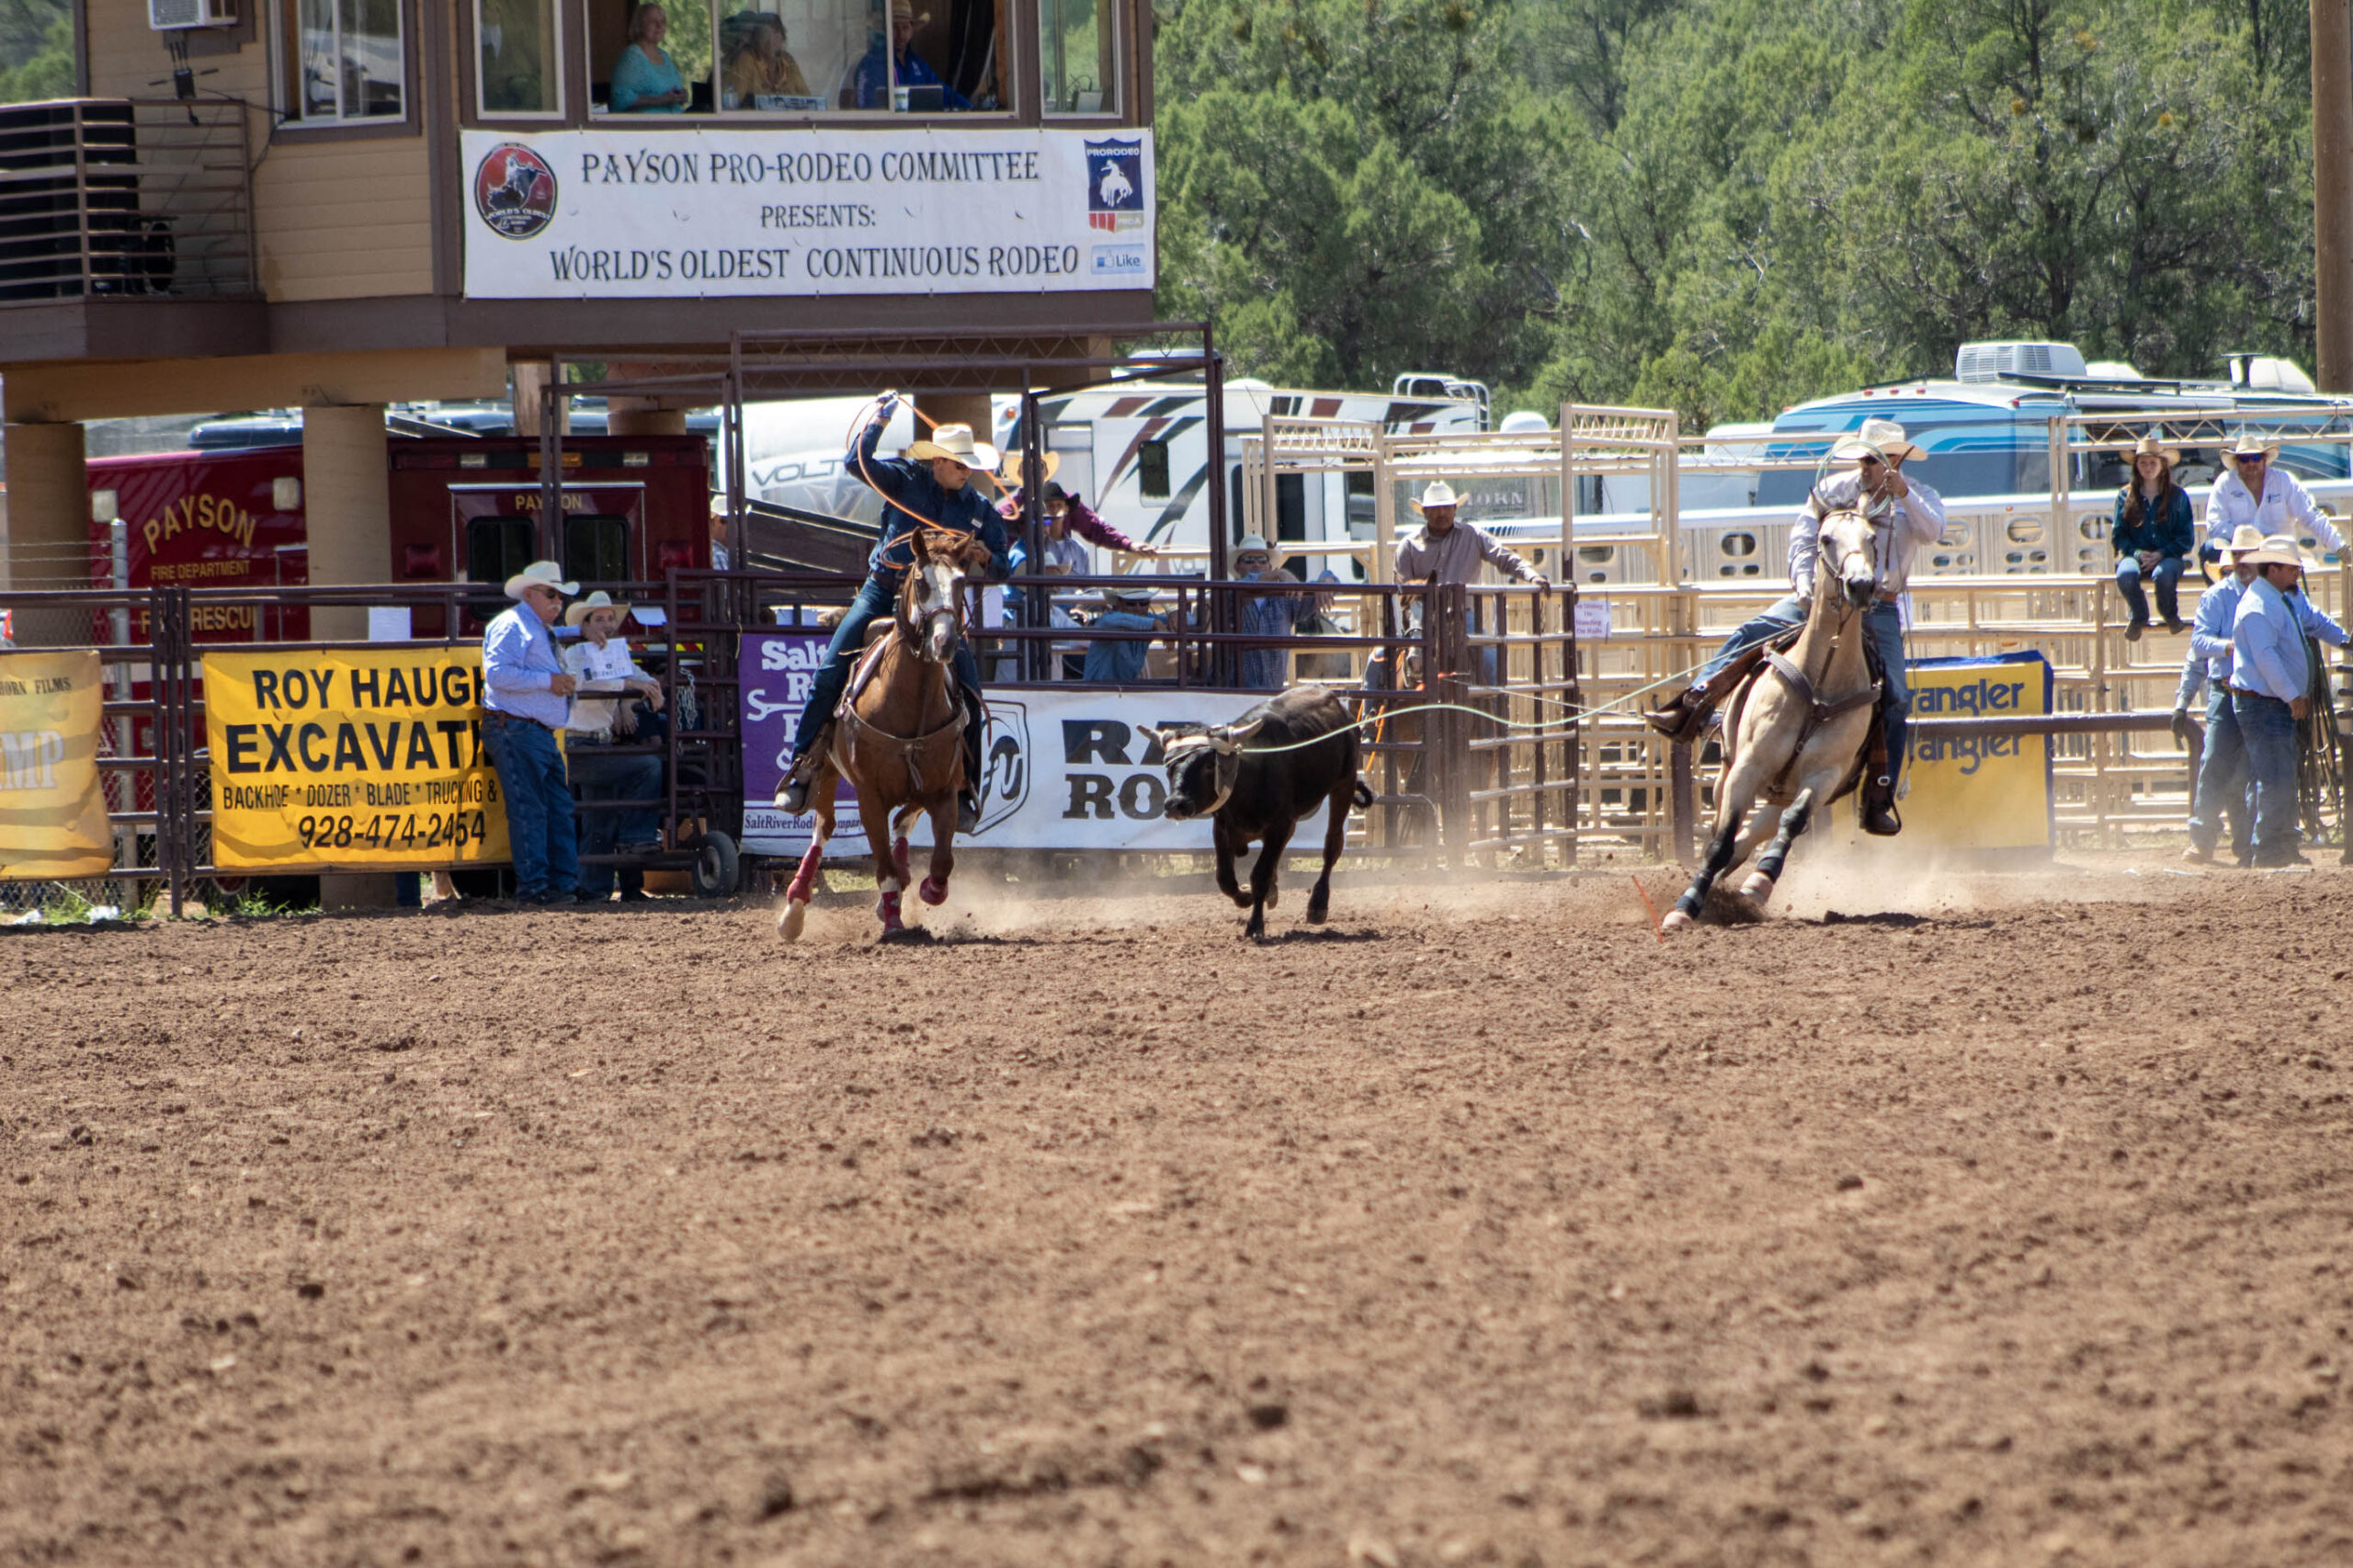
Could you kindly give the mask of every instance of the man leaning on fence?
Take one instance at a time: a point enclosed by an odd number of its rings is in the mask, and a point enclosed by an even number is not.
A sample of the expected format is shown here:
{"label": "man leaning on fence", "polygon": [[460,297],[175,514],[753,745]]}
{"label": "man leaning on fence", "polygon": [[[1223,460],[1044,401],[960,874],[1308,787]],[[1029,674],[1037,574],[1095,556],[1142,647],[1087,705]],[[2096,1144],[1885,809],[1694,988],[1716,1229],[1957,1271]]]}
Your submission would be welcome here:
{"label": "man leaning on fence", "polygon": [[570,903],[575,900],[579,871],[574,804],[556,736],[568,722],[576,678],[565,671],[550,630],[561,612],[563,597],[578,593],[577,582],[564,582],[558,563],[542,560],[506,580],[506,596],[519,602],[490,621],[483,635],[483,744],[496,770],[505,806],[517,898],[529,903]]}

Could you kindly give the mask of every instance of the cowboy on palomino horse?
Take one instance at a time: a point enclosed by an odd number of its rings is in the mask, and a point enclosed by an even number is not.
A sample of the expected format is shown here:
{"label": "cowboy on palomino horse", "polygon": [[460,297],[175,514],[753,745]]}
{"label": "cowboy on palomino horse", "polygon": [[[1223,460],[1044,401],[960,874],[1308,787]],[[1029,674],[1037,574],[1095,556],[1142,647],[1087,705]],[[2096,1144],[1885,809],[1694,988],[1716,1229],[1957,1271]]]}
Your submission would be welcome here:
{"label": "cowboy on palomino horse", "polygon": [[[827,752],[826,743],[845,686],[865,643],[870,622],[893,612],[904,578],[917,562],[916,539],[921,535],[976,543],[987,551],[989,578],[1002,582],[1011,572],[1003,524],[976,480],[985,480],[999,463],[995,449],[974,440],[969,426],[941,425],[931,438],[910,443],[904,459],[888,460],[875,455],[884,429],[898,405],[896,393],[886,393],[847,456],[847,466],[886,498],[881,540],[870,557],[870,576],[839,623],[797,727],[792,762],[777,804],[795,815],[808,811],[811,785]],[[967,720],[962,732],[964,782],[959,793],[957,831],[970,835],[977,829],[983,721],[979,667],[968,643],[959,641],[953,653],[953,668]]]}
{"label": "cowboy on palomino horse", "polygon": [[1697,741],[1723,696],[1738,687],[1766,657],[1768,644],[1791,641],[1807,619],[1815,578],[1818,534],[1824,519],[1836,511],[1859,510],[1873,513],[1881,529],[1877,594],[1865,617],[1883,680],[1871,765],[1866,771],[1859,818],[1866,832],[1891,836],[1902,828],[1893,808],[1906,749],[1910,697],[1905,684],[1901,604],[1915,551],[1940,538],[1945,525],[1942,499],[1928,486],[1901,472],[1906,460],[1927,456],[1895,422],[1872,419],[1833,450],[1832,461],[1851,467],[1812,491],[1792,528],[1789,555],[1791,593],[1736,630],[1688,689],[1645,718],[1656,731],[1677,741]]}

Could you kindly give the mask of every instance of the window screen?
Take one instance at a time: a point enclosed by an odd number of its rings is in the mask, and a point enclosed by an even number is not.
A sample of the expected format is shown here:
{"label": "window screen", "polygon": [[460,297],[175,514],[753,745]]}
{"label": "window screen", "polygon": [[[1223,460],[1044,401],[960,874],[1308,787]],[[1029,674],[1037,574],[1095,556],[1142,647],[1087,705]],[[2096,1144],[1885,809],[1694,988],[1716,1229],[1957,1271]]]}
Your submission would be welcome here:
{"label": "window screen", "polygon": [[566,517],[563,565],[564,578],[584,583],[625,581],[630,577],[626,518],[619,516],[590,514]]}
{"label": "window screen", "polygon": [[1141,496],[1150,499],[1165,499],[1170,494],[1169,457],[1167,444],[1165,440],[1149,440],[1141,444],[1138,452],[1139,484]]}
{"label": "window screen", "polygon": [[404,62],[402,7],[398,0],[297,0],[295,21],[300,77],[288,117],[309,123],[401,118],[404,111]]}

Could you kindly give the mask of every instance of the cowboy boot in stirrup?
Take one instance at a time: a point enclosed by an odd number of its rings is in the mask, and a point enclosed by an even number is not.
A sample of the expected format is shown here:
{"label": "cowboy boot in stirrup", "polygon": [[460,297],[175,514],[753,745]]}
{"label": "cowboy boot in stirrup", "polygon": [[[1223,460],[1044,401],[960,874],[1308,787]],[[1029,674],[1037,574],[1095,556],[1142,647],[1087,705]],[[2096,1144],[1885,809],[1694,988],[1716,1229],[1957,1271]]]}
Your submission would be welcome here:
{"label": "cowboy boot in stirrup", "polygon": [[1687,743],[1695,740],[1704,730],[1715,706],[1705,685],[1689,687],[1677,694],[1672,700],[1661,708],[1645,711],[1642,717],[1657,733],[1673,742]]}
{"label": "cowboy boot in stirrup", "polygon": [[1891,837],[1901,833],[1902,824],[1895,812],[1895,786],[1893,778],[1879,776],[1866,780],[1862,792],[1860,824],[1867,834]]}
{"label": "cowboy boot in stirrup", "polygon": [[804,814],[809,809],[808,799],[812,784],[821,760],[826,754],[829,744],[831,724],[820,730],[806,751],[797,755],[788,771],[785,782],[775,798],[775,805],[790,814]]}

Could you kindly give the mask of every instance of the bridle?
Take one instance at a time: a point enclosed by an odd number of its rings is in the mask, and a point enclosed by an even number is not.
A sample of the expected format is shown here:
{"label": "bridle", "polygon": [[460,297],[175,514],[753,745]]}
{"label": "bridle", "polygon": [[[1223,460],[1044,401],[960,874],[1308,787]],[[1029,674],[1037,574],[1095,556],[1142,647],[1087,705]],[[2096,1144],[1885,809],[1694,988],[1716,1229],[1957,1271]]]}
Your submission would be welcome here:
{"label": "bridle", "polygon": [[[944,664],[953,657],[963,634],[961,591],[966,574],[954,561],[941,560],[918,547],[900,599],[897,619],[901,638],[916,657],[928,664]],[[935,633],[938,635],[938,647],[932,645]]]}

